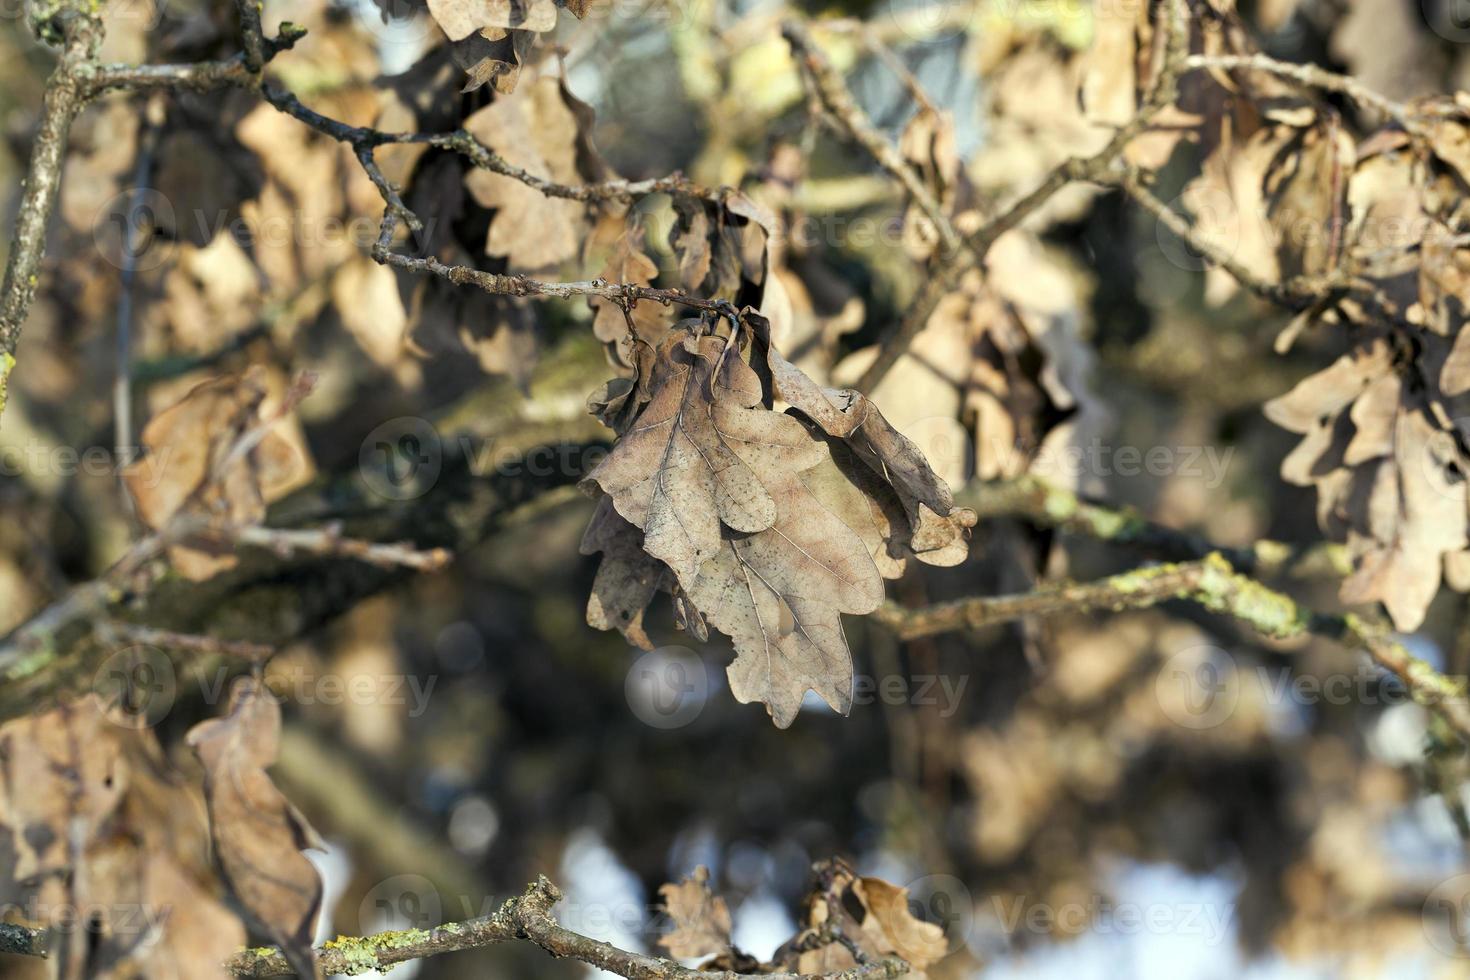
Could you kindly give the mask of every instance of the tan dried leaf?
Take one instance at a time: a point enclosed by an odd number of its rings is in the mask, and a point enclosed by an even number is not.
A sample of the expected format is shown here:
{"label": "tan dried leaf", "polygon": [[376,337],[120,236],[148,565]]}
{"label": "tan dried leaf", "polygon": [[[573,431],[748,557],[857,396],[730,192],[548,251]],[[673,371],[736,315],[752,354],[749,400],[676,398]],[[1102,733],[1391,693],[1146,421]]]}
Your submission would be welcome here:
{"label": "tan dried leaf", "polygon": [[612,497],[604,496],[599,501],[579,547],[583,555],[602,553],[603,557],[593,584],[586,615],[588,623],[598,629],[618,628],[630,644],[649,651],[654,645],[643,628],[643,613],[657,591],[667,567],[644,551],[642,532],[619,515],[613,506]]}
{"label": "tan dried leaf", "polygon": [[265,770],[278,756],[281,719],[279,704],[256,677],[245,676],[234,682],[225,716],[197,723],[186,737],[205,769],[205,790],[216,857],[231,888],[248,914],[280,947],[299,977],[317,976],[311,939],[323,896],[319,873],[302,852],[306,848],[324,849],[314,830],[277,788]]}
{"label": "tan dried leaf", "polygon": [[[260,424],[270,401],[266,372],[257,365],[241,375],[223,375],[198,384],[179,401],[153,417],[144,428],[140,439],[146,455],[123,470],[123,479],[144,523],[158,530],[183,509],[198,509],[239,525],[257,524],[264,519],[266,506],[310,479],[312,470],[300,438],[282,432],[283,423],[269,429],[254,447],[243,453],[233,453],[243,433]],[[199,581],[234,566],[237,559],[229,550],[199,546],[173,546],[169,556],[181,574]]]}
{"label": "tan dried leaf", "polygon": [[452,41],[458,41],[487,28],[506,30],[519,29],[537,32],[551,31],[556,25],[557,8],[553,0],[426,0],[430,15]]}
{"label": "tan dried leaf", "polygon": [[658,891],[675,926],[674,930],[659,938],[658,943],[672,956],[678,958],[698,958],[729,953],[731,944],[732,920],[725,901],[712,893],[709,887],[709,870],[701,865],[684,882],[663,884]]}
{"label": "tan dried leaf", "polygon": [[[537,177],[562,184],[578,184],[583,181],[577,167],[578,120],[564,100],[560,80],[544,74],[511,94],[503,95],[465,120],[464,127],[508,162]],[[472,169],[463,180],[478,205],[495,210],[484,249],[488,255],[506,258],[512,271],[532,271],[554,266],[575,256],[585,225],[583,203],[547,195],[521,181],[482,169]]]}
{"label": "tan dried leaf", "polygon": [[584,481],[611,495],[621,516],[644,531],[646,551],[668,565],[686,588],[692,587],[701,566],[721,549],[721,524],[736,532],[755,533],[775,524],[778,505],[758,474],[807,469],[820,461],[819,447],[796,420],[761,408],[762,390],[754,371],[735,355],[726,356],[723,340],[675,331],[661,346],[652,384],[652,398],[629,431]]}
{"label": "tan dried leaf", "polygon": [[[796,717],[806,691],[811,689],[844,714],[852,702],[851,664],[840,615],[869,613],[883,600],[882,574],[897,575],[908,553],[939,565],[963,560],[974,513],[954,507],[950,492],[914,447],[856,392],[823,391],[771,347],[768,322],[747,308],[736,331],[725,317],[679,324],[633,381],[618,379],[593,396],[589,407],[613,424],[627,426],[612,453],[582,482],[585,491],[608,493],[617,514],[601,506],[583,545],[606,555],[589,610],[589,622],[598,627],[634,623],[634,642],[646,642],[640,614],[654,593],[653,571],[668,566],[678,623],[702,639],[706,623],[732,638],[738,655],[728,670],[732,691],[740,702],[764,701],[777,726],[786,727]],[[650,563],[634,573],[629,552],[637,530]],[[778,398],[794,406],[787,414],[772,410]]]}
{"label": "tan dried leaf", "polygon": [[857,875],[844,861],[836,860],[817,865],[817,885],[808,897],[804,929],[777,953],[777,960],[803,974],[822,974],[851,969],[858,965],[846,943],[833,940],[810,948],[836,932],[871,959],[898,956],[910,964],[910,975],[923,979],[925,969],[945,956],[949,949],[941,927],[915,918],[908,905],[908,890],[875,877]]}

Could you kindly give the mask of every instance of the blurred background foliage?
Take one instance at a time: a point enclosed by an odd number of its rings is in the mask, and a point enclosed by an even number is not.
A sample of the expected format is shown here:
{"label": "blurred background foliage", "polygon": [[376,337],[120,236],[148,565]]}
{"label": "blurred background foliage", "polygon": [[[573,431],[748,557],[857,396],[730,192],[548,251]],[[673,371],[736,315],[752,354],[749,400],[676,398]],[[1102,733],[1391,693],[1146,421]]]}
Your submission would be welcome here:
{"label": "blurred background foliage", "polygon": [[[543,871],[567,887],[569,925],[633,948],[653,948],[656,887],[705,863],[734,911],[737,941],[763,956],[787,934],[812,861],[836,854],[913,889],[926,915],[944,923],[955,950],[932,976],[1452,976],[1462,967],[1422,908],[1438,884],[1464,869],[1453,817],[1459,775],[1426,761],[1427,716],[1352,654],[1320,641],[1273,644],[1188,608],[1069,617],[900,644],[875,623],[847,623],[858,675],[898,684],[842,718],[815,704],[786,732],[723,687],[730,650],[657,627],[655,640],[697,650],[706,692],[686,725],[651,726],[635,669],[667,669],[583,622],[595,561],[576,550],[592,505],[566,486],[519,510],[444,573],[402,580],[282,651],[268,675],[292,699],[277,780],[329,840],[326,936],[478,915]],[[121,290],[132,294],[133,399],[141,419],[211,372],[262,363],[277,381],[308,368],[323,379],[301,410],[302,441],[320,474],[352,472],[365,436],[386,419],[430,417],[445,438],[476,431],[493,452],[495,413],[523,398],[575,443],[597,437],[576,395],[609,376],[582,302],[454,308],[365,259],[381,205],[346,151],[240,92],[99,101],[77,124],[47,268],[0,438],[13,465],[0,480],[0,629],[10,628],[116,556],[132,527],[112,469],[64,473],[57,450],[115,445],[112,387]],[[1063,318],[1085,389],[1070,417],[1094,425],[1075,445],[1213,450],[1220,463],[1151,474],[1114,463],[1081,467],[1071,484],[1227,545],[1318,540],[1311,493],[1276,478],[1293,438],[1264,421],[1259,406],[1338,354],[1343,342],[1320,330],[1283,357],[1270,348],[1287,317],[1240,292],[1222,299],[1152,220],[1096,189],[1071,188],[1045,209],[1005,286]],[[782,4],[626,0],[546,34],[532,60],[561,66],[571,90],[596,110],[595,143],[616,172],[633,180],[680,170],[704,184],[742,186],[820,230],[785,254],[812,316],[836,321],[812,362],[841,380],[843,359],[881,338],[915,295],[918,272],[891,233],[904,202],[872,163],[813,124],[779,24]],[[858,0],[800,6],[801,14],[861,24],[822,36],[862,106],[896,140],[916,108],[901,78],[863,42],[873,34],[954,119],[956,149],[982,198],[1011,198],[1096,134],[1075,105],[1079,66],[1094,38],[1094,9],[1074,0],[988,0],[947,4]],[[357,124],[433,128],[493,101],[429,72],[438,29],[410,2],[270,2],[265,21],[302,23],[310,33],[271,70],[308,104]],[[1429,29],[1435,11],[1387,0],[1268,0],[1240,11],[1267,53],[1344,69],[1397,99],[1460,87],[1466,46]],[[1045,573],[1086,577],[1130,567],[1134,555],[1007,521],[983,523],[966,565],[911,573],[890,592],[903,604],[1026,589]],[[229,4],[127,0],[108,4],[107,58],[139,61],[224,56],[237,46]],[[0,23],[0,173],[14,200],[50,58],[14,15]],[[489,213],[405,147],[381,153],[396,180],[413,173],[414,206],[481,263]],[[116,195],[143,185],[170,211],[125,287],[105,216]],[[534,951],[494,948],[399,967],[402,977],[574,975]],[[1217,655],[1228,655],[1233,711],[1197,726],[1167,672]],[[1463,673],[1470,647],[1466,599],[1445,591],[1412,646],[1434,664]],[[425,697],[331,698],[312,678],[414,678]],[[1361,685],[1342,704],[1289,698],[1280,685],[1347,674]],[[210,709],[185,689],[158,731],[170,745]],[[921,372],[903,382],[912,423],[923,427],[928,388]],[[984,462],[962,441],[942,460],[963,480]],[[599,272],[582,256],[559,269],[569,279]],[[5,962],[7,976],[42,976],[40,964]],[[1333,585],[1307,583],[1306,597],[1330,606]],[[655,229],[669,207],[657,198],[642,205]],[[1183,186],[1188,150],[1164,176]],[[1162,916],[1134,928],[1120,910]]]}

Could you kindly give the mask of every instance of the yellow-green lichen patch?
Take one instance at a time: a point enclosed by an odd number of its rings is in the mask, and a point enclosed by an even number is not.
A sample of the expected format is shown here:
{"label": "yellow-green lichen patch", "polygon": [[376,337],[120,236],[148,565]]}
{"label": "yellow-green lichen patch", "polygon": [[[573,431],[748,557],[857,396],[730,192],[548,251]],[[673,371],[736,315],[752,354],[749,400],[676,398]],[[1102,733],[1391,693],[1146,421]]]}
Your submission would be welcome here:
{"label": "yellow-green lichen patch", "polygon": [[339,936],[323,945],[323,950],[335,953],[343,960],[340,965],[334,964],[333,972],[354,976],[375,970],[381,971],[383,967],[379,960],[372,939]]}

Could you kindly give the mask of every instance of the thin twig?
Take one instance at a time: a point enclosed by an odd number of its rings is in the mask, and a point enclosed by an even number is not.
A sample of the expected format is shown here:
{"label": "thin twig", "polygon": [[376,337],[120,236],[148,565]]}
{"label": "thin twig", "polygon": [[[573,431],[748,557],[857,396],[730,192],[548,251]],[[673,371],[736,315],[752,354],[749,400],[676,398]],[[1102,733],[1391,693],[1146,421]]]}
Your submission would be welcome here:
{"label": "thin twig", "polygon": [[960,239],[940,203],[896,147],[880,132],[853,98],[839,74],[800,21],[790,19],[782,23],[782,32],[802,68],[811,79],[824,109],[836,119],[845,133],[868,152],[878,164],[895,177],[933,225],[940,239],[943,254],[949,254],[959,247]]}
{"label": "thin twig", "polygon": [[210,528],[210,533],[242,545],[264,548],[284,557],[302,553],[328,557],[349,558],[382,567],[403,567],[421,571],[440,570],[452,560],[452,554],[445,548],[418,549],[408,542],[380,543],[342,537],[340,522],[331,522],[321,527],[302,529],[269,528],[257,525]]}
{"label": "thin twig", "polygon": [[99,635],[109,640],[196,653],[217,654],[258,662],[268,659],[276,652],[276,648],[270,645],[167,630],[111,619],[104,619],[95,623]]}
{"label": "thin twig", "polygon": [[670,289],[662,289],[604,280],[557,282],[539,280],[520,275],[497,274],[466,266],[445,264],[434,256],[416,257],[392,251],[384,240],[391,235],[392,225],[385,220],[384,232],[372,249],[372,257],[382,264],[412,272],[432,274],[457,285],[470,284],[497,295],[569,298],[579,296],[597,296],[625,302],[649,300],[667,305],[672,303],[726,315],[733,309],[727,300],[707,299]]}
{"label": "thin twig", "polygon": [[1166,32],[1162,60],[1143,100],[1132,118],[1117,130],[1101,150],[1089,157],[1069,159],[1052,170],[1034,189],[965,237],[961,242],[962,250],[927,279],[918,296],[914,298],[894,334],[880,342],[877,356],[854,386],[860,391],[871,392],[910,347],[944,297],[955,289],[965,273],[983,262],[989,250],[1002,235],[1021,224],[1070,183],[1081,181],[1107,182],[1130,142],[1147,129],[1154,119],[1177,99],[1179,75],[1187,53],[1188,12],[1181,1],[1161,4],[1157,28]]}
{"label": "thin twig", "polygon": [[1210,69],[1259,71],[1294,80],[1304,85],[1345,95],[1362,105],[1370,107],[1408,129],[1412,127],[1412,120],[1406,106],[1375,91],[1352,78],[1329,71],[1312,64],[1283,62],[1260,53],[1245,55],[1190,55],[1183,63],[1184,70],[1191,71]]}

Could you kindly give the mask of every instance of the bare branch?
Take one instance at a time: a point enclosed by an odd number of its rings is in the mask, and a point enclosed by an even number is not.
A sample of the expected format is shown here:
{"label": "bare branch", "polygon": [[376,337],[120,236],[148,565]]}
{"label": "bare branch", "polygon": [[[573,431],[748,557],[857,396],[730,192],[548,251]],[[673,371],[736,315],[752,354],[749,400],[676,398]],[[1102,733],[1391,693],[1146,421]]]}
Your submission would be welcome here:
{"label": "bare branch", "polygon": [[[580,935],[557,924],[550,911],[562,896],[558,888],[543,875],[491,915],[435,927],[383,933],[361,938],[339,937],[316,949],[322,975],[357,975],[371,970],[384,972],[395,964],[437,955],[516,941],[530,941],[555,957],[574,959],[632,980],[735,980],[758,977],[768,980],[877,980],[907,975],[909,966],[898,958],[886,958],[838,972],[803,975],[784,973],[742,974],[729,971],[709,971],[686,968],[674,961],[632,952]],[[244,978],[265,978],[295,975],[284,956],[274,947],[240,951],[224,965],[232,975]],[[10,925],[0,935],[0,951],[45,956],[45,931]]]}
{"label": "bare branch", "polygon": [[1187,52],[1188,14],[1181,2],[1160,4],[1159,25],[1167,40],[1158,69],[1144,99],[1132,118],[1117,130],[1104,147],[1090,157],[1070,159],[1053,169],[1035,188],[963,239],[962,250],[927,280],[892,336],[880,343],[877,356],[854,386],[859,390],[870,393],[906,351],[944,297],[955,289],[965,272],[983,262],[990,248],[1004,233],[1020,225],[1067,185],[1080,181],[1106,183],[1118,169],[1123,152],[1177,96],[1177,83]]}
{"label": "bare branch", "polygon": [[1328,71],[1315,65],[1284,62],[1259,53],[1247,55],[1190,55],[1182,65],[1185,71],[1208,70],[1246,70],[1263,72],[1291,79],[1308,86],[1345,95],[1362,105],[1372,108],[1408,129],[1414,128],[1406,106],[1367,87],[1353,78]]}
{"label": "bare branch", "polygon": [[942,254],[949,254],[960,246],[960,238],[940,204],[899,151],[874,125],[853,98],[842,79],[801,22],[793,19],[783,22],[782,32],[797,58],[798,63],[811,79],[822,106],[836,119],[845,133],[868,152],[881,166],[896,178],[934,226],[941,240]]}
{"label": "bare branch", "polygon": [[908,611],[890,602],[873,615],[905,640],[951,631],[1003,623],[1031,615],[1146,608],[1165,601],[1183,600],[1241,621],[1263,635],[1278,639],[1318,636],[1365,649],[1375,662],[1398,677],[1416,700],[1437,712],[1463,740],[1470,742],[1470,707],[1463,681],[1449,678],[1412,654],[1382,626],[1352,614],[1320,614],[1236,571],[1218,552],[1199,561],[1147,567],[1089,583],[1048,586],[1023,594],[963,599]]}
{"label": "bare branch", "polygon": [[37,287],[49,219],[58,196],[61,170],[71,124],[87,102],[88,90],[81,80],[82,68],[93,58],[101,37],[101,23],[92,12],[67,9],[61,20],[64,47],[58,64],[47,82],[39,126],[34,140],[15,229],[0,290],[0,415],[7,401],[8,384],[21,331]]}

